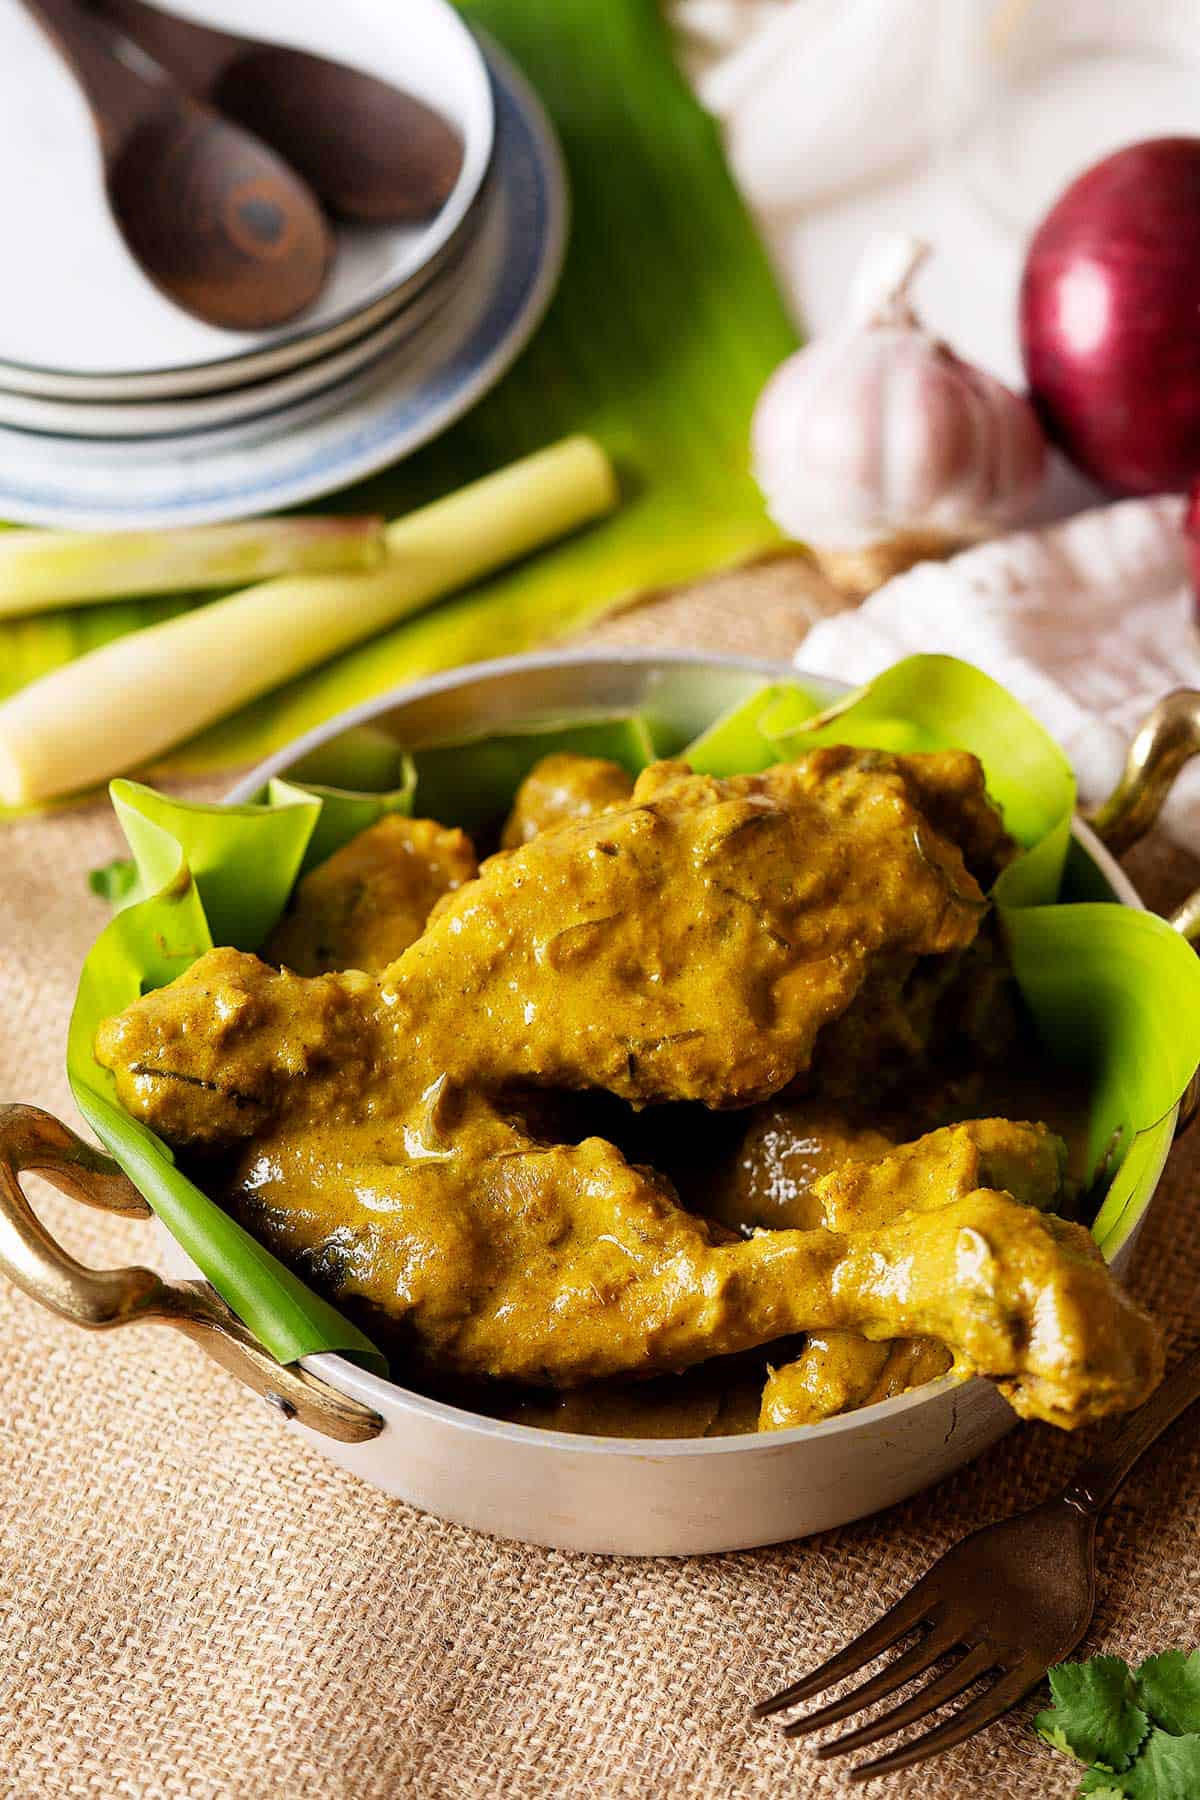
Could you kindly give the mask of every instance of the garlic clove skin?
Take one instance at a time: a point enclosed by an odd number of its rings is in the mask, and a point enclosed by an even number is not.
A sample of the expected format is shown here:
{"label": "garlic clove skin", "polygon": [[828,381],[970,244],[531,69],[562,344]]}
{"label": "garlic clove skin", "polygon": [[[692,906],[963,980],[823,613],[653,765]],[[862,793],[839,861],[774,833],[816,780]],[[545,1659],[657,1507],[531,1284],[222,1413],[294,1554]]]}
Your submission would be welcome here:
{"label": "garlic clove skin", "polygon": [[972,540],[1016,519],[1035,496],[1044,474],[1045,442],[1031,406],[993,378],[967,364],[917,331],[881,326],[861,335],[820,340],[790,357],[769,379],[756,409],[753,431],[754,470],[776,522],[791,535],[843,549],[859,549],[906,529]]}
{"label": "garlic clove skin", "polygon": [[[908,283],[925,250],[915,240],[888,238],[872,248],[852,294],[850,325],[795,352],[770,377],[756,407],[752,430],[753,467],[773,519],[787,535],[804,540],[819,555],[859,560],[858,588],[873,560],[892,574],[920,556],[945,554],[1018,521],[1036,495],[1044,476],[1047,445],[1031,405],[993,377],[965,362],[922,330],[908,302]],[[873,270],[883,279],[874,292],[868,278]]]}

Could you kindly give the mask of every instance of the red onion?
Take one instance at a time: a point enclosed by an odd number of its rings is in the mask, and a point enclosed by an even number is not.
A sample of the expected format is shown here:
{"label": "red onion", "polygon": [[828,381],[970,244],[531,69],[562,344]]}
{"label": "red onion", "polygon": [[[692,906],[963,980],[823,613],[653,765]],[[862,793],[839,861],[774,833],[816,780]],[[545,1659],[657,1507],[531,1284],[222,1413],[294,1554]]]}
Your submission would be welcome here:
{"label": "red onion", "polygon": [[1117,152],[1093,166],[1071,185],[1046,217],[1031,243],[1022,280],[1020,309],[1022,347],[1031,394],[1048,434],[1080,469],[1112,490],[1139,493],[1182,490],[1200,470],[1200,137],[1155,139]]}
{"label": "red onion", "polygon": [[1198,621],[1200,618],[1200,477],[1192,485],[1189,493],[1184,525],[1188,562],[1191,574],[1193,590],[1196,597]]}

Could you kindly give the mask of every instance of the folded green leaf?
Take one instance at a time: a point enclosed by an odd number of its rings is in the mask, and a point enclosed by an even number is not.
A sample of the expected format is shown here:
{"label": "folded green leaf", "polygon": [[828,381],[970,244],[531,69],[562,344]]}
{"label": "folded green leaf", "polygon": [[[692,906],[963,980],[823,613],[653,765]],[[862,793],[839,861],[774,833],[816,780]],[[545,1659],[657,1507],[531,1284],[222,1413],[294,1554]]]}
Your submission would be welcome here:
{"label": "folded green leaf", "polygon": [[146,895],[170,894],[177,883],[194,883],[212,941],[255,951],[265,939],[294,885],[319,812],[319,804],[307,791],[282,785],[269,806],[184,803],[126,779],[110,783],[110,796],[137,868],[139,892]]}
{"label": "folded green leaf", "polygon": [[412,753],[416,779],[415,804],[423,816],[452,821],[470,833],[497,819],[507,809],[519,784],[537,761],[554,749],[615,761],[634,776],[655,757],[655,745],[646,723],[638,717],[626,715],[536,726],[441,747],[430,747]]}
{"label": "folded green leaf", "polygon": [[415,778],[411,759],[392,734],[376,724],[364,724],[347,729],[289,765],[288,777],[291,783],[379,795],[391,790],[410,789]]}
{"label": "folded green leaf", "polygon": [[322,1350],[338,1349],[383,1373],[387,1365],[367,1338],[294,1276],[177,1169],[167,1146],[119,1105],[112,1076],[97,1063],[92,1050],[97,1026],[149,989],[171,981],[217,941],[256,950],[284,908],[314,838],[322,834],[331,849],[388,809],[407,807],[411,789],[375,796],[318,793],[277,782],[268,805],[207,806],[171,800],[133,782],[113,783],[113,799],[134,855],[139,890],[148,897],[126,905],[101,934],[85,963],[68,1033],[67,1071],[79,1111],[175,1237],[242,1320],[282,1363]]}
{"label": "folded green leaf", "polygon": [[1055,901],[1061,884],[1076,796],[1074,776],[1062,752],[1032,715],[1002,687],[971,665],[947,656],[912,656],[899,663],[814,718],[815,701],[799,683],[770,684],[719,720],[684,752],[694,767],[716,774],[747,772],[825,744],[846,743],[899,752],[963,748],[973,751],[982,761],[990,794],[1003,811],[1006,827],[1026,853],[999,878],[994,898],[1006,907]]}
{"label": "folded green leaf", "polygon": [[1169,1113],[1200,1063],[1200,957],[1178,933],[1152,914],[1109,904],[1088,904],[1002,909],[1002,926],[1018,983],[1041,1037],[1054,1058],[1089,1075],[1088,1163],[1094,1179],[1106,1162],[1117,1169],[1092,1229],[1107,1254],[1114,1255],[1140,1215],[1148,1183],[1155,1179],[1170,1143]]}
{"label": "folded green leaf", "polygon": [[819,701],[799,683],[769,683],[719,719],[686,747],[686,759],[695,771],[722,776],[756,772],[788,757],[782,741],[787,733],[810,721],[819,708]]}
{"label": "folded green leaf", "polygon": [[[396,812],[407,815],[411,813],[415,778],[411,763],[407,763],[403,773],[402,784],[387,793],[351,792],[306,782],[302,787],[276,778],[269,781],[266,799],[273,808],[295,803],[296,794],[320,801],[320,809],[297,874],[302,876],[325,860],[342,845],[377,821],[385,813]],[[271,920],[272,926],[278,917],[276,912]]]}
{"label": "folded green leaf", "polygon": [[1028,853],[1002,874],[994,892],[998,902],[1010,907],[1054,901],[1062,879],[1076,797],[1075,779],[1067,759],[1037,720],[1002,687],[973,666],[947,656],[913,656],[898,663],[827,713],[821,721],[784,734],[780,741],[787,755],[820,743],[847,742],[895,750],[934,750],[959,747],[973,751],[983,764],[989,792],[1000,807],[1009,833]]}

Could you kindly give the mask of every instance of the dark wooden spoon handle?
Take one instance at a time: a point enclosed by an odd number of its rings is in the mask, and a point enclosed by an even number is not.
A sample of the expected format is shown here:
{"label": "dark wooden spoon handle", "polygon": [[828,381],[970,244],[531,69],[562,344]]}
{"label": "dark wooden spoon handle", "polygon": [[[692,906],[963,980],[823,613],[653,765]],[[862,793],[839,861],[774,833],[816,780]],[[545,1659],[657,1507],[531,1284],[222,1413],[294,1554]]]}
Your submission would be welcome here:
{"label": "dark wooden spoon handle", "polygon": [[256,137],[184,93],[169,73],[142,75],[113,54],[108,25],[76,0],[23,0],[83,87],[95,120],[105,166],[105,188],[110,211],[128,249],[146,274],[172,301],[207,322],[233,330],[265,330],[288,321],[316,298],[331,260],[332,239],[314,194],[294,169]]}
{"label": "dark wooden spoon handle", "polygon": [[87,0],[95,12],[139,46],[195,100],[206,103],[273,147],[309,184],[336,216],[373,223],[422,221],[433,217],[451,193],[462,167],[464,150],[460,129],[438,110],[409,92],[362,69],[285,44],[261,41],[183,19],[144,0]]}
{"label": "dark wooden spoon handle", "polygon": [[76,78],[88,102],[106,155],[111,154],[156,100],[155,84],[114,57],[108,33],[77,0],[22,0]]}
{"label": "dark wooden spoon handle", "polygon": [[89,0],[92,9],[129,37],[195,98],[211,99],[214,89],[230,65],[246,49],[247,39],[163,11],[140,0]]}

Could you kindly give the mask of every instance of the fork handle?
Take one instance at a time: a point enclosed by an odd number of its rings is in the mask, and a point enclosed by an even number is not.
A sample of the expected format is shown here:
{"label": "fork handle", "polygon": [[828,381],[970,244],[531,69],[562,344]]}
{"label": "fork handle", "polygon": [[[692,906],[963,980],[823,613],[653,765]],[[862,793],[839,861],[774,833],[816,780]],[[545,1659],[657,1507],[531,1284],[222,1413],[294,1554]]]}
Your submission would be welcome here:
{"label": "fork handle", "polygon": [[1062,1497],[1065,1503],[1087,1514],[1098,1514],[1110,1501],[1142,1455],[1200,1396],[1200,1346],[1178,1362],[1146,1403],[1113,1428],[1098,1454],[1081,1465]]}

